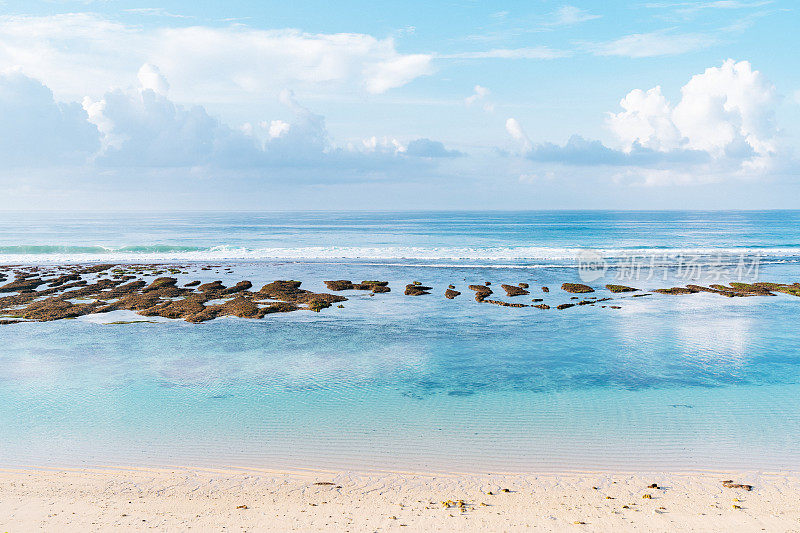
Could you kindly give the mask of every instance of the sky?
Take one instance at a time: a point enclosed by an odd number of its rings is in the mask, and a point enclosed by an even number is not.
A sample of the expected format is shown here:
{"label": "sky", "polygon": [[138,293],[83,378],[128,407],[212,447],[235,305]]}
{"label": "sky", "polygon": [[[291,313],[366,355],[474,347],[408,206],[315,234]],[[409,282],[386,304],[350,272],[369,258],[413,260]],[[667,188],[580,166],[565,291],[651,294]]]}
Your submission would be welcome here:
{"label": "sky", "polygon": [[113,0],[0,0],[0,210],[154,210],[747,209],[800,208],[800,46],[798,5],[790,0],[610,1],[599,2],[515,1],[372,2],[170,1],[148,3]]}

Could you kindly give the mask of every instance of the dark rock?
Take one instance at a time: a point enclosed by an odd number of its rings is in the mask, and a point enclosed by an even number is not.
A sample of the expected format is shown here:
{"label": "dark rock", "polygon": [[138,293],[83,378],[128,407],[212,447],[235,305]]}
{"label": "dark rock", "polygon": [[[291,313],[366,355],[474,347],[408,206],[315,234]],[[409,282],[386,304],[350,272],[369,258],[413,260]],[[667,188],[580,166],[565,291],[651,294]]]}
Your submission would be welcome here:
{"label": "dark rock", "polygon": [[94,312],[98,304],[74,304],[65,300],[53,297],[33,302],[24,309],[15,311],[16,315],[30,320],[45,321],[50,321],[68,318],[73,318]]}
{"label": "dark rock", "polygon": [[549,288],[546,286],[544,286],[541,288],[542,292],[547,293],[549,293]]}
{"label": "dark rock", "polygon": [[544,300],[541,298],[535,298],[530,301],[534,302],[541,302]]}
{"label": "dark rock", "polygon": [[448,288],[445,292],[445,296],[449,299],[453,299],[461,294],[459,291],[451,290],[453,289]]}
{"label": "dark rock", "polygon": [[751,491],[754,487],[751,485],[734,483],[732,480],[723,480],[722,483],[723,487],[728,488],[743,489],[747,491]]}
{"label": "dark rock", "polygon": [[280,313],[287,312],[291,312],[300,309],[299,307],[291,303],[285,302],[278,302],[273,304],[272,304],[263,309],[264,314]]}
{"label": "dark rock", "polygon": [[476,302],[483,302],[486,298],[494,292],[490,288],[480,285],[469,285],[469,289],[470,289],[476,292],[475,297]]}
{"label": "dark rock", "polygon": [[565,303],[557,306],[556,309],[561,310],[576,306],[574,305],[576,304],[569,303]]}
{"label": "dark rock", "polygon": [[201,282],[199,280],[195,280],[185,284],[185,287],[194,287],[200,285]]}
{"label": "dark rock", "polygon": [[203,284],[196,288],[201,292],[223,292],[226,288],[219,279],[215,281]]}
{"label": "dark rock", "polygon": [[70,273],[72,274],[67,274],[59,276],[56,278],[48,281],[48,287],[57,287],[65,284],[70,281],[75,281],[80,279],[80,275],[74,273]]}
{"label": "dark rock", "polygon": [[508,307],[516,307],[514,308],[529,307],[525,304],[516,303],[502,302],[502,301],[487,299],[481,301],[487,303],[489,303],[501,306]]}
{"label": "dark rock", "polygon": [[[302,282],[290,280],[276,280],[274,282],[264,285],[259,292],[254,294],[255,297],[272,299],[289,303],[302,304],[308,303],[314,300],[332,303],[342,302],[348,299],[342,296],[323,293],[315,293],[299,288]],[[274,311],[277,312],[286,312],[284,311]]]}
{"label": "dark rock", "polygon": [[220,294],[227,295],[235,294],[241,292],[246,291],[252,287],[252,283],[248,280],[244,280],[237,283],[233,286],[229,288],[222,290]]}
{"label": "dark rock", "polygon": [[604,286],[610,291],[614,293],[630,292],[637,291],[638,289],[622,285],[608,284]]}
{"label": "dark rock", "polygon": [[415,282],[406,286],[405,295],[416,296],[425,295],[430,294],[431,287],[420,285]]}
{"label": "dark rock", "polygon": [[206,300],[205,296],[193,294],[183,299],[174,301],[170,301],[163,303],[141,310],[139,314],[146,316],[159,316],[172,319],[185,319],[191,321],[191,318],[201,314],[206,310],[204,303]]}
{"label": "dark rock", "polygon": [[694,294],[699,291],[685,287],[671,287],[673,288],[657,289],[653,290],[652,292],[663,294],[676,295]]}
{"label": "dark rock", "polygon": [[564,291],[572,293],[590,293],[595,290],[587,285],[575,283],[564,283],[561,287]]}
{"label": "dark rock", "polygon": [[37,277],[20,279],[17,275],[17,279],[0,287],[0,293],[9,292],[19,292],[32,291],[42,284],[47,283],[42,279]]}
{"label": "dark rock", "polygon": [[533,307],[540,309],[547,310],[545,309],[550,309],[550,306],[546,304],[536,304],[538,305],[533,305]]}
{"label": "dark rock", "polygon": [[335,291],[351,290],[355,288],[352,282],[348,280],[335,280],[331,281],[323,281],[328,290]]}
{"label": "dark rock", "polygon": [[369,290],[375,293],[384,293],[392,291],[388,286],[388,281],[362,281],[362,283],[354,285],[355,290]]}
{"label": "dark rock", "polygon": [[524,289],[530,288],[529,287],[529,285],[530,284],[522,282],[524,283],[519,283],[518,286]]}
{"label": "dark rock", "polygon": [[521,287],[504,284],[501,284],[501,286],[506,292],[509,297],[517,296],[522,295],[526,295],[530,294],[528,291]]}
{"label": "dark rock", "polygon": [[158,290],[175,287],[177,280],[176,278],[166,277],[160,277],[152,281],[150,285],[142,289],[143,292],[148,292]]}

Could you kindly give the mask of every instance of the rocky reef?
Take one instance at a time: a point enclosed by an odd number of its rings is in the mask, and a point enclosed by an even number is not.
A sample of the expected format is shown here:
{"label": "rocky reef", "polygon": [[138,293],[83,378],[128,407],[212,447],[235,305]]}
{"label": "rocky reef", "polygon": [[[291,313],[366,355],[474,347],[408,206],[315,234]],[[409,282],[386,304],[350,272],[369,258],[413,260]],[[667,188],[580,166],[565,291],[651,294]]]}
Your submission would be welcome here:
{"label": "rocky reef", "polygon": [[333,281],[324,281],[327,288],[332,291],[355,290],[363,290],[370,291],[374,293],[381,293],[390,292],[391,289],[388,286],[388,281],[363,281],[359,284],[355,284],[348,280],[335,280]]}
{"label": "rocky reef", "polygon": [[[143,316],[182,320],[197,323],[228,316],[255,319],[261,319],[271,314],[304,310],[318,312],[347,300],[343,295],[315,292],[301,288],[302,282],[294,280],[278,280],[270,282],[255,290],[251,281],[186,281],[192,273],[198,270],[231,275],[233,268],[218,266],[114,265],[20,266],[4,266],[0,272],[0,325],[17,324],[30,321],[51,321],[122,310],[135,312]],[[620,304],[627,298],[663,295],[684,295],[706,293],[730,298],[763,296],[774,297],[782,294],[800,297],[800,283],[757,282],[753,283],[732,282],[727,285],[719,284],[702,285],[692,284],[615,297]],[[595,291],[591,286],[575,283],[565,283],[561,286],[564,291],[585,296],[571,296],[569,303],[545,303],[544,298],[534,298],[527,304],[490,299],[493,294],[490,281],[467,286],[473,291],[476,302],[516,308],[534,307],[540,310],[556,309],[562,310],[578,306],[592,306],[613,299],[585,295]],[[372,294],[391,292],[387,281],[368,280],[357,283],[347,280],[324,281],[328,290],[335,292],[350,290],[368,291]],[[530,294],[527,283],[499,284],[509,298]],[[429,295],[434,288],[415,281],[405,286],[404,294],[410,296]],[[622,285],[609,284],[604,287],[612,293],[632,293],[640,290]],[[451,283],[444,292],[445,298],[452,300],[462,294]],[[622,305],[600,305],[604,309],[621,309]],[[550,292],[546,286],[541,291]]]}
{"label": "rocky reef", "polygon": [[[501,286],[505,291],[509,297],[511,297],[530,294],[530,292],[523,287],[504,284],[501,284]],[[527,288],[527,284],[525,284]]]}
{"label": "rocky reef", "polygon": [[630,287],[623,285],[610,284],[606,284],[605,287],[613,293],[617,293],[632,292],[639,290],[637,288]]}
{"label": "rocky reef", "polygon": [[[141,271],[141,268],[116,269],[113,278],[91,277],[110,269],[113,265],[96,265],[89,267],[67,267],[71,272],[49,278],[36,267],[15,270],[13,281],[0,287],[0,292],[14,294],[0,298],[0,315],[14,320],[3,320],[4,324],[26,321],[49,321],[77,317],[89,314],[125,310],[135,311],[141,315],[185,320],[189,322],[202,322],[225,316],[234,316],[244,318],[262,318],[270,313],[289,312],[304,309],[318,312],[334,303],[347,300],[343,296],[309,291],[300,288],[301,281],[279,280],[265,285],[257,292],[251,291],[252,283],[244,279],[228,288],[219,280],[201,284],[197,282],[179,287],[175,277],[158,277],[148,282],[125,273]],[[173,271],[182,272],[178,269],[160,269],[146,273]],[[48,288],[36,290],[44,285]]]}
{"label": "rocky reef", "polygon": [[563,283],[561,287],[564,291],[571,293],[589,293],[594,292],[594,289],[588,285],[576,283]]}
{"label": "rocky reef", "polygon": [[428,295],[432,289],[432,287],[422,285],[421,282],[415,281],[410,284],[406,285],[404,293],[405,295],[414,296]]}

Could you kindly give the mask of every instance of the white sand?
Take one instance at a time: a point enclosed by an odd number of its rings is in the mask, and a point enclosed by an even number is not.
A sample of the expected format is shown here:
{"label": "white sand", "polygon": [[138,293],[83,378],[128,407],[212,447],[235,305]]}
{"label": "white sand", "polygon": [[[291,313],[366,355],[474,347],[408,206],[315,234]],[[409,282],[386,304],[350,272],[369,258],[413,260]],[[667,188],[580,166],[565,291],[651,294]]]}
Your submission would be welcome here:
{"label": "white sand", "polygon": [[[796,474],[723,472],[631,474],[617,473],[579,473],[534,475],[436,474],[326,472],[278,472],[250,470],[168,469],[108,469],[74,470],[0,470],[0,532],[58,531],[123,531],[153,529],[161,531],[363,531],[515,531],[533,528],[542,531],[800,531],[800,477]],[[755,486],[752,491],[724,488],[720,482],[726,478]],[[444,507],[442,500],[465,500],[465,509]],[[335,485],[313,485],[321,480]],[[645,488],[655,482],[661,489]]]}

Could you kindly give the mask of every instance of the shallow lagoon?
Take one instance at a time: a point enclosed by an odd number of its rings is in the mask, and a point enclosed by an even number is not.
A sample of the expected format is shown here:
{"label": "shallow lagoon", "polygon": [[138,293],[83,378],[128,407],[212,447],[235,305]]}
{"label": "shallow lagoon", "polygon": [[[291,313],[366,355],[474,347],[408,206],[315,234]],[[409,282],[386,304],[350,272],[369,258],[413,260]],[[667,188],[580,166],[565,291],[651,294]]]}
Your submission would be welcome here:
{"label": "shallow lagoon", "polygon": [[[393,292],[379,295],[350,291],[342,309],[272,315],[261,321],[227,318],[197,325],[179,322],[104,325],[92,316],[54,322],[14,324],[0,329],[0,464],[176,464],[434,470],[526,471],[606,468],[611,469],[800,468],[800,350],[796,349],[800,299],[788,295],[730,299],[710,294],[620,299],[621,310],[586,306],[561,311],[505,308],[474,302],[466,283],[531,283],[533,297],[544,297],[548,303],[568,302],[571,295],[558,290],[542,295],[537,287],[577,280],[577,270],[567,265],[549,267],[425,266],[263,261],[234,264],[234,274],[203,272],[207,279],[252,280],[255,286],[280,278],[304,280],[303,287],[324,292],[323,279],[388,279]],[[764,265],[759,278],[772,281],[800,281],[796,262]],[[435,287],[432,295],[404,297],[402,287],[414,279]],[[453,301],[442,297],[449,282],[464,293]],[[671,285],[667,281],[639,282],[643,289]]]}

